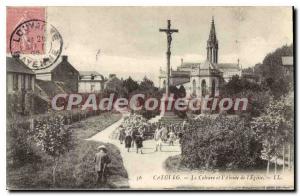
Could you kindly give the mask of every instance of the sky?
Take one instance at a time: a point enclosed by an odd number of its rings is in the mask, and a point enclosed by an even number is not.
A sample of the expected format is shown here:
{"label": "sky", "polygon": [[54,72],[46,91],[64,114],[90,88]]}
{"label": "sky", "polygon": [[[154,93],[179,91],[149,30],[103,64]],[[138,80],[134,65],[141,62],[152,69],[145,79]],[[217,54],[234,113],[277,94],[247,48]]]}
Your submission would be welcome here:
{"label": "sky", "polygon": [[[179,64],[182,57],[184,62],[203,62],[206,58],[206,42],[208,38],[212,17],[214,17],[217,37],[219,44],[219,63],[236,63],[238,58],[243,68],[250,67],[262,61],[266,54],[285,44],[291,44],[293,40],[292,19],[292,7],[287,7],[47,7],[47,22],[56,27],[62,36],[64,43],[62,54],[69,56],[69,60],[78,70],[97,71],[107,77],[109,73],[114,73],[120,78],[125,78],[129,76],[140,81],[145,75],[157,84],[160,66],[164,70],[166,66],[166,54],[167,45],[166,34],[159,32],[159,28],[166,28],[168,19],[171,19],[172,27],[178,29],[179,33],[173,34],[171,64],[174,70]],[[96,56],[100,49],[97,59]]]}

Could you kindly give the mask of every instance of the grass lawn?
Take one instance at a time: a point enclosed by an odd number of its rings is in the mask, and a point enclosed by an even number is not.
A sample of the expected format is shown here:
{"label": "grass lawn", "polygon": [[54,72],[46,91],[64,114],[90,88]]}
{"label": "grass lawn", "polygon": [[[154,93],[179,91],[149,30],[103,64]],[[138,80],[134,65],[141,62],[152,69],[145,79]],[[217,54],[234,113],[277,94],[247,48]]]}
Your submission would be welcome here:
{"label": "grass lawn", "polygon": [[103,130],[115,122],[121,119],[121,114],[117,113],[104,113],[99,116],[91,117],[86,119],[86,120],[74,123],[69,126],[72,130],[73,128],[74,137],[81,139],[87,139],[94,135],[102,130]]}
{"label": "grass lawn", "polygon": [[180,158],[181,160],[181,155],[174,155],[176,156],[171,156],[166,159],[164,163],[164,167],[167,171],[174,172],[183,171],[187,171],[188,169],[181,165]]}
{"label": "grass lawn", "polygon": [[112,161],[107,170],[109,175],[108,182],[105,187],[101,187],[96,183],[96,175],[93,162],[97,146],[101,145],[101,142],[89,141],[84,140],[107,127],[121,118],[120,114],[105,113],[95,117],[92,117],[83,121],[72,124],[70,127],[73,131],[74,139],[74,147],[60,159],[56,174],[57,182],[55,186],[52,183],[52,170],[53,162],[51,158],[38,150],[35,152],[42,158],[30,164],[26,164],[20,167],[12,167],[8,166],[7,171],[7,188],[12,189],[88,189],[111,188],[124,188],[128,187],[128,176],[123,164],[123,162],[119,151],[116,146],[110,144],[106,144],[108,147],[110,156]]}

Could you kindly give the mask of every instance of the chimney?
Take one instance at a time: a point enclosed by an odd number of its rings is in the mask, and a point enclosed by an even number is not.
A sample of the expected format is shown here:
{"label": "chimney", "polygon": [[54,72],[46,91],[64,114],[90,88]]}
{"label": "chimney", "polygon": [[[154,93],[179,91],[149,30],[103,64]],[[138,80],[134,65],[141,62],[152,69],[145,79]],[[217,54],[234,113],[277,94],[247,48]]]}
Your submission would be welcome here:
{"label": "chimney", "polygon": [[46,64],[49,60],[49,58],[43,58],[43,64]]}
{"label": "chimney", "polygon": [[109,79],[116,77],[116,74],[109,74]]}
{"label": "chimney", "polygon": [[16,53],[12,54],[12,57],[16,59],[19,59],[20,58],[20,54],[19,53]]}
{"label": "chimney", "polygon": [[68,61],[68,56],[66,55],[62,55],[62,61]]}

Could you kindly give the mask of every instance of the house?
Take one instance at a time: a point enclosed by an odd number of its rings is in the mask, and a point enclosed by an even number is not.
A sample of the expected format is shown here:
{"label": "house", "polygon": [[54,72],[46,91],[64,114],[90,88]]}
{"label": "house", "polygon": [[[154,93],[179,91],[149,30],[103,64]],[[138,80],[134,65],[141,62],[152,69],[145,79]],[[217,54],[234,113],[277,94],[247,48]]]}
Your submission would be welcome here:
{"label": "house", "polygon": [[12,117],[16,115],[16,114],[25,115],[32,113],[34,104],[34,100],[33,95],[35,87],[35,73],[29,68],[20,60],[18,60],[19,56],[15,56],[13,57],[6,57],[6,69],[7,73],[6,77],[7,81],[6,83],[7,95],[7,116]]}
{"label": "house", "polygon": [[73,93],[77,93],[78,91],[79,72],[75,69],[73,65],[72,66],[68,60],[68,56],[64,55],[63,55],[60,62],[55,65],[52,66],[45,69],[37,70],[35,70],[36,76],[37,79],[47,81],[53,81],[57,83],[62,83],[66,89]]}
{"label": "house", "polygon": [[80,71],[79,74],[78,93],[100,93],[104,88],[104,83],[105,81],[104,76],[95,71]]}
{"label": "house", "polygon": [[7,81],[7,93],[10,94],[17,92],[21,92],[23,91],[28,92],[32,92],[34,91],[35,81],[35,73],[29,68],[20,60],[19,61],[17,56],[15,57],[6,57],[6,61]]}
{"label": "house", "polygon": [[282,64],[285,68],[287,76],[288,75],[292,75],[293,73],[293,64],[294,66],[293,60],[293,56],[283,56],[282,59]]}

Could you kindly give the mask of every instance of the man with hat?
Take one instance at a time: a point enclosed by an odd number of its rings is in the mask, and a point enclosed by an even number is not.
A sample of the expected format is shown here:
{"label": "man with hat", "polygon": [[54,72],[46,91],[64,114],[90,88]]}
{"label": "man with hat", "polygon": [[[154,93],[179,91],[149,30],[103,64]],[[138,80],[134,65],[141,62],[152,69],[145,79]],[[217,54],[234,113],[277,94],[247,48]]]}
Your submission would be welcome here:
{"label": "man with hat", "polygon": [[106,169],[107,166],[111,161],[107,153],[107,148],[103,145],[101,145],[97,147],[98,151],[95,155],[95,169],[97,173],[97,183],[100,184],[105,184],[107,180]]}

